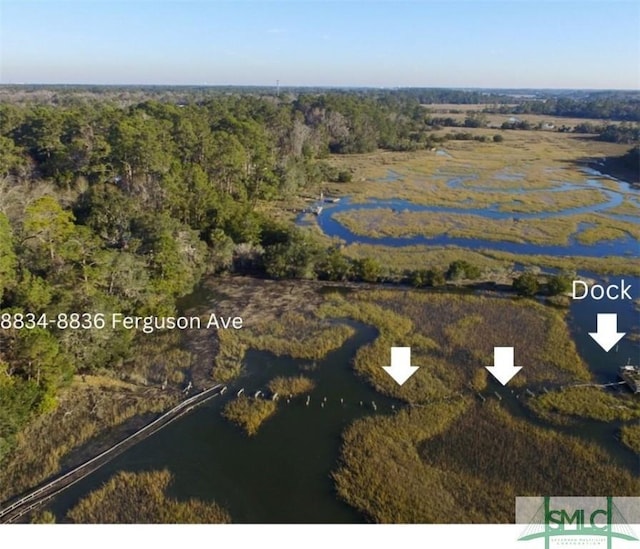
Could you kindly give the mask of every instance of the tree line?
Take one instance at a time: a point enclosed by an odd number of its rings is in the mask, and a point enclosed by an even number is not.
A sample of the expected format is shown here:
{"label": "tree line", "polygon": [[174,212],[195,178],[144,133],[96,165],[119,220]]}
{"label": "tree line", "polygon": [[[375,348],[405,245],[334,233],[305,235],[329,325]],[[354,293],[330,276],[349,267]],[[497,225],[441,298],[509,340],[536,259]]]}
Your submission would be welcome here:
{"label": "tree line", "polygon": [[[383,277],[382,266],[373,258],[354,260],[344,257],[339,248],[319,244],[305,231],[274,221],[264,205],[316,189],[325,180],[347,181],[351,173],[332,169],[325,159],[330,154],[366,152],[381,148],[405,150],[430,146],[430,127],[419,95],[385,93],[302,93],[284,98],[255,94],[198,94],[196,100],[178,101],[147,99],[133,103],[120,99],[117,91],[97,98],[54,92],[47,101],[0,102],[0,314],[4,320],[0,335],[0,460],[10,450],[16,434],[31,416],[55,408],[58,391],[76,374],[107,370],[114,372],[136,352],[132,333],[126,330],[62,329],[42,324],[26,329],[14,319],[77,312],[122,313],[126,315],[174,315],[178,298],[190,293],[203,274],[231,271],[274,277],[377,281]],[[437,284],[441,275],[427,272],[415,275],[421,285]],[[460,265],[449,276],[459,276]]]}
{"label": "tree line", "polygon": [[[367,152],[381,147],[395,149],[427,146],[421,109],[418,102],[356,93],[300,94],[284,101],[272,96],[219,94],[185,102],[160,101],[147,98],[133,104],[110,91],[104,98],[55,91],[45,100],[0,102],[0,315],[3,320],[0,343],[0,460],[10,449],[20,428],[34,415],[55,408],[58,391],[78,373],[117,372],[136,352],[132,333],[126,330],[66,329],[32,319],[55,318],[58,313],[121,313],[127,315],[174,315],[177,299],[191,292],[204,273],[231,271],[274,277],[378,280],[380,266],[373,260],[350,261],[336,249],[320,245],[304,232],[273,220],[264,205],[311,190],[314,194],[323,180],[347,181],[352,174],[331,168],[324,159],[331,153]],[[24,328],[29,314],[33,327]]]}

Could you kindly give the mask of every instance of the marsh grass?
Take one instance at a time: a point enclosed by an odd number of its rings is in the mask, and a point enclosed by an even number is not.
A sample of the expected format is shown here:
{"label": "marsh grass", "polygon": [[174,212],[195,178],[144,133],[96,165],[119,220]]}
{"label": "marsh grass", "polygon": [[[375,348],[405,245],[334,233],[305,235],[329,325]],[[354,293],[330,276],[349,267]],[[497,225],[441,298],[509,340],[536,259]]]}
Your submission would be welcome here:
{"label": "marsh grass", "polygon": [[551,268],[566,272],[573,272],[583,270],[601,274],[640,276],[640,259],[635,257],[607,256],[603,257],[565,256],[554,256],[535,254],[517,254],[490,249],[470,250],[454,246],[435,246],[417,245],[398,247],[355,243],[343,247],[343,253],[350,258],[357,259],[368,257],[377,258],[386,269],[388,278],[417,269],[432,268],[446,271],[450,263],[457,260],[465,260],[481,268],[486,274],[485,278],[489,280],[493,277],[509,275],[516,264],[534,268]]}
{"label": "marsh grass", "polygon": [[251,398],[243,394],[227,403],[224,408],[222,414],[224,417],[244,430],[248,436],[254,436],[264,421],[276,413],[277,407],[277,403],[272,400],[268,400],[257,398]]}
{"label": "marsh grass", "polygon": [[162,412],[176,403],[179,396],[174,392],[162,391],[157,388],[147,388],[113,379],[96,376],[86,376],[84,381],[78,376],[72,385],[61,393],[58,406],[55,410],[36,419],[17,435],[17,446],[0,468],[0,501],[4,501],[33,487],[58,472],[64,457],[74,450],[92,441],[98,445],[100,435],[141,414]]}
{"label": "marsh grass", "polygon": [[628,215],[640,217],[640,208],[635,202],[631,202],[627,197],[620,205],[613,208],[607,209],[608,213],[616,214],[621,215]]}
{"label": "marsh grass", "polygon": [[396,272],[411,271],[421,268],[434,268],[444,272],[453,261],[464,259],[486,271],[506,272],[511,270],[515,261],[495,259],[481,252],[451,246],[447,247],[427,246],[420,245],[396,247],[355,243],[345,246],[342,250],[345,255],[354,259],[361,259],[365,257],[377,257],[382,265],[392,266]]}
{"label": "marsh grass", "polygon": [[587,244],[608,240],[614,240],[620,238],[624,238],[629,236],[640,241],[640,224],[636,224],[614,219],[604,215],[596,214],[592,214],[588,216],[584,216],[583,221],[594,225],[577,234],[577,240],[582,243]]}
{"label": "marsh grass", "polygon": [[523,255],[486,249],[483,253],[488,257],[504,261],[511,261],[525,265],[550,267],[565,272],[572,272],[583,270],[603,274],[618,275],[625,274],[629,276],[640,276],[640,259],[636,257],[623,257],[617,256],[595,257],[571,256],[560,257],[541,255]]}
{"label": "marsh grass", "polygon": [[621,428],[621,440],[623,443],[637,454],[640,455],[640,422],[632,425],[626,425]]}
{"label": "marsh grass", "polygon": [[[493,347],[509,345],[518,349],[516,361],[526,360],[526,368],[511,382],[514,386],[549,381],[588,380],[589,374],[570,337],[562,312],[525,299],[480,296],[457,293],[430,293],[408,290],[376,290],[355,292],[346,299],[338,294],[331,295],[319,313],[329,317],[345,316],[376,327],[380,334],[373,343],[358,350],[354,365],[356,371],[367,379],[380,391],[414,403],[428,402],[455,394],[466,389],[469,382],[481,389],[486,382],[484,366],[493,365]],[[381,368],[388,365],[390,346],[411,346],[413,362],[421,367],[400,389]]]}
{"label": "marsh grass", "polygon": [[368,210],[353,210],[336,214],[334,218],[355,234],[374,237],[406,237],[419,236],[432,237],[444,235],[454,237],[471,239],[480,237],[487,240],[506,241],[520,243],[565,245],[569,243],[570,236],[577,231],[579,222],[583,221],[579,216],[522,221],[516,218],[504,219],[491,219],[481,216],[431,212],[394,211],[390,209],[381,208]]}
{"label": "marsh grass", "polygon": [[366,418],[353,423],[344,434],[339,468],[333,474],[338,494],[374,522],[389,523],[463,523],[476,522],[505,523],[514,522],[514,497],[544,493],[615,495],[637,493],[640,489],[639,479],[616,467],[601,449],[580,439],[550,431],[512,417],[495,401],[481,404],[465,399],[405,410],[392,416]]}
{"label": "marsh grass", "polygon": [[278,356],[289,356],[296,358],[314,360],[323,358],[327,353],[340,347],[354,332],[353,328],[344,324],[339,324],[332,321],[323,321],[315,316],[310,317],[295,311],[284,311],[276,321],[256,325],[250,329],[238,332],[240,338],[246,346],[259,350],[268,351]]}
{"label": "marsh grass", "polygon": [[294,310],[282,312],[274,318],[254,323],[239,331],[223,331],[218,334],[219,348],[214,361],[213,376],[216,381],[227,381],[239,375],[245,354],[249,348],[273,353],[277,356],[288,356],[301,359],[316,360],[323,358],[328,353],[342,346],[347,339],[354,334],[353,328],[343,323],[320,319],[315,314],[307,315]]}
{"label": "marsh grass", "polygon": [[558,390],[536,396],[527,400],[527,405],[539,416],[546,420],[563,422],[563,416],[571,416],[583,418],[588,418],[600,421],[628,420],[640,418],[640,402],[631,395],[615,395],[596,387],[569,387],[562,390]]}
{"label": "marsh grass", "polygon": [[[513,496],[555,492],[570,495],[580,495],[586,493],[594,495],[621,495],[637,493],[640,489],[640,479],[613,465],[605,452],[595,445],[565,434],[547,430],[511,416],[496,401],[477,406],[453,423],[447,431],[429,439],[420,446],[421,456],[426,463],[447,472],[462,473],[482,480],[482,485],[497,488],[502,492],[502,497],[508,500]],[[452,490],[457,491],[460,487],[453,485]]]}
{"label": "marsh grass", "polygon": [[124,379],[143,385],[152,384],[160,385],[165,382],[176,385],[182,384],[185,378],[185,373],[191,365],[192,356],[190,352],[181,347],[181,335],[179,331],[168,331],[142,335],[137,338],[135,345],[135,350],[129,358],[124,361],[120,370],[120,376]]}
{"label": "marsh grass", "polygon": [[280,395],[290,395],[294,396],[310,392],[314,389],[315,385],[314,381],[307,377],[300,375],[301,376],[277,377],[271,380],[268,384],[268,388],[273,394],[277,393]]}
{"label": "marsh grass", "polygon": [[417,443],[445,431],[469,405],[469,401],[461,399],[452,402],[420,408],[407,408],[391,416],[375,416],[355,421],[344,433],[340,459],[340,466],[333,474],[337,492],[342,499],[362,512],[375,522],[399,523],[414,522],[443,522],[445,510],[453,505],[453,498],[446,488],[446,481],[437,469],[425,466],[418,451]]}
{"label": "marsh grass", "polygon": [[[495,221],[478,216],[420,212],[397,212],[386,210],[340,212],[335,216],[357,234],[372,236],[450,235],[456,237],[474,238],[480,235],[486,239],[539,244],[566,244],[581,222],[594,224],[577,235],[578,241],[587,244],[630,236],[638,239],[640,230],[637,224],[609,218],[598,213],[540,220],[517,219],[520,213],[555,212],[603,203],[608,199],[601,190],[590,188],[572,189],[554,193],[550,191],[567,182],[581,184],[592,178],[581,170],[583,159],[607,156],[620,151],[620,145],[597,143],[564,133],[535,131],[504,132],[509,139],[503,143],[479,143],[475,141],[452,141],[445,143],[448,156],[439,156],[436,151],[421,151],[409,153],[378,152],[369,154],[332,157],[331,161],[340,169],[350,169],[357,174],[353,182],[332,189],[339,194],[350,196],[355,203],[378,199],[403,199],[417,204],[463,208],[482,208],[497,206],[501,211],[514,213],[512,219]],[[632,215],[638,213],[637,207],[628,200],[611,212]],[[402,176],[396,181],[380,181],[390,169]],[[617,183],[605,178],[598,178],[605,188],[618,190]],[[463,177],[458,188],[450,188],[446,181],[458,177]],[[470,128],[472,134],[485,135],[488,130]],[[522,189],[528,192],[521,195],[500,191]]]}
{"label": "marsh grass", "polygon": [[204,524],[227,523],[231,522],[229,514],[215,503],[191,499],[184,501],[179,501],[168,496],[168,491],[173,480],[168,470],[133,473],[124,471],[116,474],[100,488],[81,499],[68,513],[67,517],[72,523],[89,524],[193,524],[200,523]]}

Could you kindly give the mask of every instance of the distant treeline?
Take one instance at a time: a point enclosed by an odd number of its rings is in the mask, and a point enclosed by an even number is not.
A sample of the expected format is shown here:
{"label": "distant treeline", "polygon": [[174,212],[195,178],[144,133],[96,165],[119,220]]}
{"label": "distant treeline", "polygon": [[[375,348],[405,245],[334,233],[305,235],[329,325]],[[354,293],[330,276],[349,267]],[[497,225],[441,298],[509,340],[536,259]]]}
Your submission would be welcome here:
{"label": "distant treeline", "polygon": [[[376,281],[381,278],[381,265],[371,258],[352,262],[337,248],[319,244],[308,233],[274,221],[270,204],[302,194],[316,195],[323,181],[347,181],[352,175],[347,171],[337,171],[324,160],[331,153],[360,153],[382,148],[404,150],[430,147],[435,141],[425,108],[419,104],[427,97],[388,92],[306,93],[295,97],[219,94],[198,100],[170,101],[172,91],[161,90],[163,101],[147,99],[131,104],[129,90],[113,89],[99,98],[64,90],[35,90],[49,99],[0,103],[0,386],[0,462],[13,445],[17,433],[33,415],[55,408],[59,389],[77,373],[118,370],[140,350],[130,331],[68,327],[45,323],[60,313],[121,313],[125,315],[169,315],[175,312],[177,299],[191,292],[204,273],[231,271],[281,278],[315,278]],[[417,273],[415,285],[436,284],[444,274],[427,273]],[[471,137],[462,133],[451,138]]]}
{"label": "distant treeline", "polygon": [[[555,125],[541,121],[534,123],[527,120],[514,119],[501,123],[500,130],[548,130],[589,134],[597,134],[597,139],[603,141],[627,144],[633,144],[640,141],[640,125],[634,122],[608,123],[581,122],[573,126],[566,124]],[[469,112],[464,120],[448,116],[428,116],[427,121],[433,128],[450,127],[483,128],[489,126],[486,112]],[[466,135],[465,139],[474,139],[471,134],[462,134]],[[451,134],[447,134],[447,139],[452,139]]]}
{"label": "distant treeline", "polygon": [[[12,447],[17,433],[33,415],[56,407],[58,391],[77,373],[118,371],[141,350],[130,331],[77,326],[86,320],[82,314],[172,315],[178,298],[190,293],[203,274],[229,271],[277,277],[378,280],[380,267],[374,260],[349,261],[336,248],[320,245],[304,231],[273,221],[270,203],[303,194],[316,195],[324,181],[347,181],[352,173],[333,169],[324,159],[331,153],[368,152],[381,147],[399,150],[428,147],[432,143],[420,104],[386,95],[361,96],[354,93],[309,94],[286,100],[270,96],[219,94],[204,101],[180,103],[147,99],[130,105],[117,89],[101,100],[54,90],[49,100],[0,103],[0,400],[0,461]],[[46,320],[79,313],[51,326]]]}
{"label": "distant treeline", "polygon": [[488,108],[487,112],[507,114],[536,114],[563,117],[600,119],[607,120],[632,121],[636,122],[640,121],[640,95],[628,97],[624,96],[618,97],[614,95],[597,98],[587,98],[579,99],[550,97],[543,100],[525,101],[513,106],[504,105],[497,108]]}

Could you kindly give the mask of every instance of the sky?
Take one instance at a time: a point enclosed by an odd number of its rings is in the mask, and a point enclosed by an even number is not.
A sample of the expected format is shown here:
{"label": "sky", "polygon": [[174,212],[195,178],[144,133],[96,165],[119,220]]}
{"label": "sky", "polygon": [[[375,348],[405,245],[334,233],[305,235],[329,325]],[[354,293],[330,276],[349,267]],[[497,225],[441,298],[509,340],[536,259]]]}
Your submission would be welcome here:
{"label": "sky", "polygon": [[255,85],[314,86],[541,88],[640,89],[640,2],[633,0],[505,0],[501,1],[369,0],[316,1],[180,0],[0,0],[0,83],[208,85]]}

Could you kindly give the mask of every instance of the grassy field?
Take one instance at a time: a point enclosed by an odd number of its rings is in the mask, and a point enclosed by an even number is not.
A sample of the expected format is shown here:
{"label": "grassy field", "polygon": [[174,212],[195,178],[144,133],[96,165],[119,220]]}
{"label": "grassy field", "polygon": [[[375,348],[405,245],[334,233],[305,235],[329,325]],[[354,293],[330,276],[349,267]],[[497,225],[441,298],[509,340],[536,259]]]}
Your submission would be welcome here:
{"label": "grassy field", "polygon": [[227,523],[231,521],[227,512],[215,503],[196,500],[178,501],[166,495],[173,479],[171,474],[167,470],[135,473],[121,472],[115,475],[100,488],[86,496],[73,508],[68,513],[67,518],[72,522],[78,524],[192,524],[196,523],[207,524]]}
{"label": "grassy field", "polygon": [[[493,126],[499,127],[503,122],[507,122],[514,116],[520,120],[527,121],[534,125],[541,123],[552,123],[556,126],[567,126],[572,127],[585,122],[590,122],[596,125],[602,124],[605,120],[554,116],[537,114],[520,114],[516,115],[508,114],[497,114],[485,113],[487,118],[487,123]],[[426,104],[422,106],[426,112],[438,117],[445,115],[461,122],[463,122],[466,116],[472,112],[481,112],[487,108],[491,109],[496,105],[486,104]],[[607,124],[611,123],[614,124],[619,123],[614,121],[606,120]]]}

